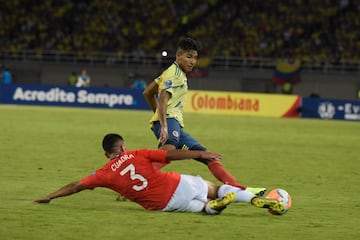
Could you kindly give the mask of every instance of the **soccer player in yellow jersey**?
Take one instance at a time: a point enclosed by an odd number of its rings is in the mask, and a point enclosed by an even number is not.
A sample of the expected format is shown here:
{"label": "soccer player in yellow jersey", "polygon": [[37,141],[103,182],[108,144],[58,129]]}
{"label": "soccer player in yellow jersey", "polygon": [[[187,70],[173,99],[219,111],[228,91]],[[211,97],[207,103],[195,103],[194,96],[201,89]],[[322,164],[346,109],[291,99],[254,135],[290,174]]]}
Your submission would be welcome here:
{"label": "soccer player in yellow jersey", "polygon": [[[175,62],[169,67],[158,77],[152,82],[148,86],[144,91],[143,94],[154,114],[150,121],[152,130],[159,141],[159,149],[170,150],[174,149],[197,150],[207,150],[201,144],[184,130],[183,110],[188,89],[186,73],[190,72],[195,65],[198,57],[198,52],[199,46],[197,42],[190,38],[184,38],[178,43]],[[263,188],[251,188],[240,185],[234,177],[225,169],[219,160],[212,160],[197,158],[196,160],[207,165],[209,169],[216,178],[222,182],[231,185],[250,191],[257,195],[263,195],[267,189]],[[160,168],[165,165],[159,165],[155,167]]]}

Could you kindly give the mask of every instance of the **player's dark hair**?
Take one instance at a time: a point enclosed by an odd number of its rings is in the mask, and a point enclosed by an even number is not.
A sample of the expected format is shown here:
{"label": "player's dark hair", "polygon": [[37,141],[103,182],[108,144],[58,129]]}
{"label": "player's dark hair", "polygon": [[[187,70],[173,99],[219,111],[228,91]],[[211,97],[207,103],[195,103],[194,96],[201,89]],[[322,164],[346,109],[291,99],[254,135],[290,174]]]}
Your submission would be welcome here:
{"label": "player's dark hair", "polygon": [[197,51],[201,48],[200,47],[199,43],[195,40],[189,37],[187,37],[183,39],[178,43],[178,50],[188,51],[192,50]]}
{"label": "player's dark hair", "polygon": [[108,134],[103,138],[102,145],[104,151],[109,153],[113,152],[113,149],[116,142],[120,141],[124,141],[124,139],[118,134],[110,133],[112,134]]}

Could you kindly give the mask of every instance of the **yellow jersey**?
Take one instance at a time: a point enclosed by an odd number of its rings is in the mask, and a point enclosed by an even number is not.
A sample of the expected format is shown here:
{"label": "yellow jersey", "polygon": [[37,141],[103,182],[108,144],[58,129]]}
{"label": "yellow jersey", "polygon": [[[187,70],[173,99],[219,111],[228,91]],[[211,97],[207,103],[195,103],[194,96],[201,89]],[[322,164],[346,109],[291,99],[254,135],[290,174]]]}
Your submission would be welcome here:
{"label": "yellow jersey", "polygon": [[[186,74],[182,70],[178,64],[175,61],[170,67],[163,71],[161,75],[155,79],[155,80],[158,85],[159,92],[161,90],[165,90],[171,94],[171,98],[169,100],[167,104],[167,108],[166,117],[169,118],[175,118],[179,122],[180,126],[184,127],[183,114],[184,105],[186,101],[186,97],[188,89],[187,80]],[[159,121],[158,113],[157,109],[150,121],[151,125],[155,121]]]}

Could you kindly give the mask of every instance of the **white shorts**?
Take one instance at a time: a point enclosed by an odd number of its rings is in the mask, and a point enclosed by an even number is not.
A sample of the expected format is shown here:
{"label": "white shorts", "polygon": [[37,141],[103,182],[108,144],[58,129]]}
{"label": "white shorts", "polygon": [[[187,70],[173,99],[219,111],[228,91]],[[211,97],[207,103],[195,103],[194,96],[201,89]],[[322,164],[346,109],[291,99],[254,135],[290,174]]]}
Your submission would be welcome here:
{"label": "white shorts", "polygon": [[201,212],[203,209],[207,201],[208,187],[207,183],[199,176],[184,175],[182,174],[179,184],[170,200],[167,205],[163,210],[167,212]]}

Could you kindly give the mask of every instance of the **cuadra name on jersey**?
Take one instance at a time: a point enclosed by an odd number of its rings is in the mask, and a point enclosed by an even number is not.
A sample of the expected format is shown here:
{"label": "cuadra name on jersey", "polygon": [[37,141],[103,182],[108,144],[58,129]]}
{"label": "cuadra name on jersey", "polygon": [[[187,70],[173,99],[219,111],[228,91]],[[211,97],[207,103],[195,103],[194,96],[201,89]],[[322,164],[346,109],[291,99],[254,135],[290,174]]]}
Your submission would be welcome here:
{"label": "cuadra name on jersey", "polygon": [[30,101],[37,102],[54,102],[65,103],[100,104],[107,104],[110,108],[117,104],[120,105],[133,105],[134,101],[133,96],[128,94],[118,94],[96,93],[90,93],[86,90],[79,90],[76,95],[74,92],[66,92],[65,90],[58,88],[52,88],[46,91],[42,90],[25,90],[21,87],[17,87],[15,91],[13,96],[13,100]]}
{"label": "cuadra name on jersey", "polygon": [[130,159],[133,159],[134,157],[134,155],[133,154],[129,154],[129,155],[126,154],[122,156],[117,160],[113,163],[111,165],[111,169],[112,171],[116,171],[123,163]]}

